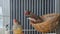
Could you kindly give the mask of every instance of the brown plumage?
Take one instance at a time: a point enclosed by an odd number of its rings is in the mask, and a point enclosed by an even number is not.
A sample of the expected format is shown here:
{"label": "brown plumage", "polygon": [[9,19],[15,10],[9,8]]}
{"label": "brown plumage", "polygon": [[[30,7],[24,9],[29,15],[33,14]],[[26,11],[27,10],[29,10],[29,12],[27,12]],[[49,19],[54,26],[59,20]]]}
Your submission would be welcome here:
{"label": "brown plumage", "polygon": [[40,16],[37,16],[31,12],[27,11],[26,11],[25,15],[29,17],[31,19],[29,20],[31,25],[38,31],[40,32],[44,32],[44,33],[52,31],[57,28],[58,24],[58,23],[60,19],[59,16],[60,18],[60,14],[53,14],[55,13],[51,14],[47,14],[39,17]]}
{"label": "brown plumage", "polygon": [[44,33],[52,31],[58,27],[58,23],[60,19],[59,16],[60,18],[60,14],[46,14],[48,15],[39,16],[41,17],[46,21],[39,23],[36,24],[31,21],[30,22],[30,23],[36,30],[40,32],[44,32]]}

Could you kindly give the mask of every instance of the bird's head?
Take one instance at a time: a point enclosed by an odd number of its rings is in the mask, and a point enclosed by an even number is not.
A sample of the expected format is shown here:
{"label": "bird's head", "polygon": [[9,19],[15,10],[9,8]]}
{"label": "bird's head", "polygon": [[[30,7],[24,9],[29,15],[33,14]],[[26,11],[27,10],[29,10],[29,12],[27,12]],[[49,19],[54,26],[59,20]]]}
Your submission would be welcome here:
{"label": "bird's head", "polygon": [[13,23],[16,24],[18,24],[18,21],[15,19],[13,19]]}
{"label": "bird's head", "polygon": [[25,16],[30,16],[32,12],[30,11],[25,11]]}
{"label": "bird's head", "polygon": [[16,24],[20,24],[20,21],[19,21],[15,19],[13,19],[13,23]]}
{"label": "bird's head", "polygon": [[16,22],[16,19],[13,19],[13,22]]}

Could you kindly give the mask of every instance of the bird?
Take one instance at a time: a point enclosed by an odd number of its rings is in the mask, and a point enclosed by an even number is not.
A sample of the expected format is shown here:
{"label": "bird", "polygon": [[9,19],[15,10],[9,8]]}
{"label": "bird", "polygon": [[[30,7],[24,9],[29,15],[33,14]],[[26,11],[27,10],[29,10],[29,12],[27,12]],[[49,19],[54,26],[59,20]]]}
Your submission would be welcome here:
{"label": "bird", "polygon": [[33,28],[34,26],[34,30],[35,28],[38,32],[42,32],[45,33],[50,32],[56,29],[59,23],[60,19],[60,14],[50,13],[52,14],[47,14],[40,16],[38,16],[34,14],[30,11],[25,11],[25,17],[26,15],[30,22],[30,26],[31,24]]}
{"label": "bird", "polygon": [[25,11],[25,15],[27,18],[28,19],[34,23],[39,23],[43,21],[44,20],[40,17],[34,14],[30,11]]}
{"label": "bird", "polygon": [[22,30],[23,30],[21,25],[19,23],[21,22],[17,21],[19,20],[13,19],[13,34],[22,34],[23,33]]}

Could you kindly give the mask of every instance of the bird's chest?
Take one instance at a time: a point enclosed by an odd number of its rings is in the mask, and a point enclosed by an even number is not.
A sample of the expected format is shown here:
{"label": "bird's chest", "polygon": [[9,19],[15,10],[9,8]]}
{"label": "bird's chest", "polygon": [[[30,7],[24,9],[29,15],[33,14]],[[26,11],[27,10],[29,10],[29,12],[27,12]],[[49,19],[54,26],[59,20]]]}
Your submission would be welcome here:
{"label": "bird's chest", "polygon": [[19,28],[19,29],[22,28],[18,25],[14,25],[13,28],[13,30],[15,30]]}

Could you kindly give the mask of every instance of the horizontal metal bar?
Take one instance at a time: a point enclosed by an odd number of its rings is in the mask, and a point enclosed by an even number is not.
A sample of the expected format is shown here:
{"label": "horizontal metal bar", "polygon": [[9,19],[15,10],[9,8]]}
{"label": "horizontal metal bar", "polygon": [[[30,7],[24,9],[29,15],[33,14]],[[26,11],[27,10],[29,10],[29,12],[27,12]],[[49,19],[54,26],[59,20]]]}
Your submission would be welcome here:
{"label": "horizontal metal bar", "polygon": [[37,31],[34,29],[25,29],[22,31]]}

